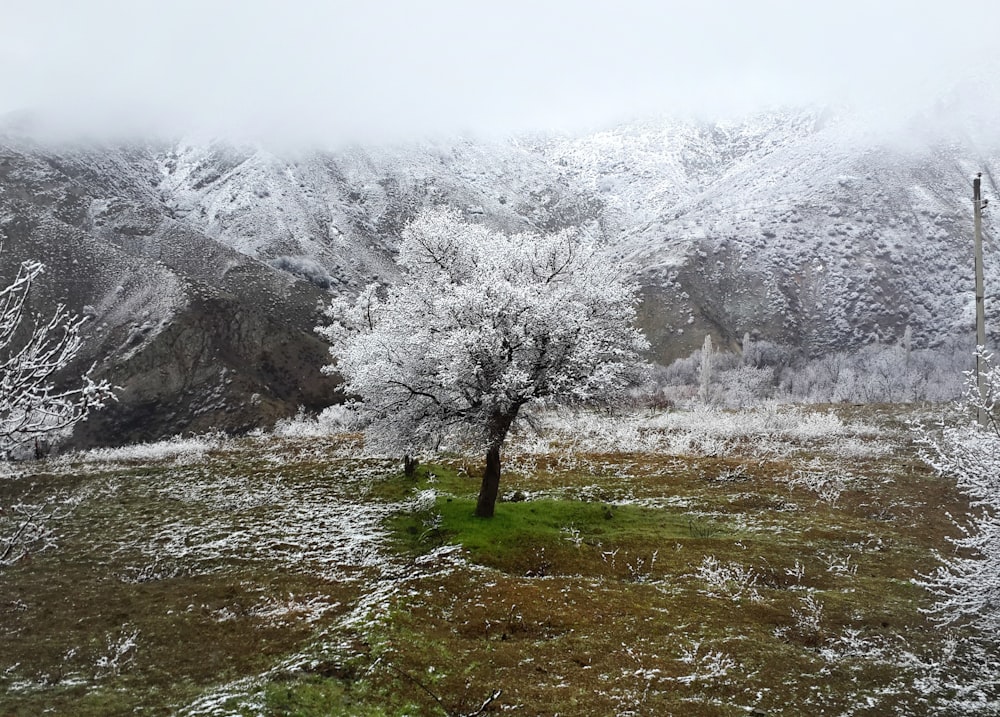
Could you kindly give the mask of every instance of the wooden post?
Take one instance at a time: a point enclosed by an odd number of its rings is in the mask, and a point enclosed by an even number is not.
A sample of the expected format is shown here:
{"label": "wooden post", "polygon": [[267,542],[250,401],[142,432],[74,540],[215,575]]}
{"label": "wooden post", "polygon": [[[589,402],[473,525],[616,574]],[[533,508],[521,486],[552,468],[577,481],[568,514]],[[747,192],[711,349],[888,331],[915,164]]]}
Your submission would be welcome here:
{"label": "wooden post", "polygon": [[987,423],[987,417],[982,405],[986,399],[985,377],[983,369],[981,352],[985,347],[986,342],[985,327],[984,290],[982,237],[982,221],[981,172],[973,181],[974,227],[975,282],[976,336],[977,347],[976,358],[976,370],[977,386],[980,398],[980,406],[977,417],[979,425],[985,427]]}

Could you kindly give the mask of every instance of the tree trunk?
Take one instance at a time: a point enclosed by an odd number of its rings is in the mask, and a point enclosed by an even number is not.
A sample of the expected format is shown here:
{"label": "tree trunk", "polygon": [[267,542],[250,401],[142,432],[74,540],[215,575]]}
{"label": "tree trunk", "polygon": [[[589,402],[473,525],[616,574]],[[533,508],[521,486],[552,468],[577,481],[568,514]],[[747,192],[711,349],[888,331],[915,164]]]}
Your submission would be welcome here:
{"label": "tree trunk", "polygon": [[492,518],[495,510],[495,503],[498,495],[500,476],[500,444],[495,444],[489,448],[486,458],[486,463],[475,513],[476,517]]}
{"label": "tree trunk", "polygon": [[492,518],[494,514],[496,501],[498,496],[501,467],[500,453],[501,447],[523,401],[514,404],[510,411],[493,413],[487,425],[488,433],[486,463],[475,513],[476,517]]}

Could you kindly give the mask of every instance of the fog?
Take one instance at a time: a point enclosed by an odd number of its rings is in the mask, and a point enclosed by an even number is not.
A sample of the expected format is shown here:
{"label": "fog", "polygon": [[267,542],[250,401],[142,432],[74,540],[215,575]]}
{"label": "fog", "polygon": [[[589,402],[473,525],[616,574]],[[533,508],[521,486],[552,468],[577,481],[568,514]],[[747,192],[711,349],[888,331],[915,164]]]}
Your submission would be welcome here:
{"label": "fog", "polygon": [[1000,4],[961,5],[928,0],[812,2],[762,0],[729,2],[543,1],[472,2],[464,0],[314,2],[210,1],[0,0],[5,39],[0,45],[0,114],[31,109],[64,129],[200,133],[332,142],[372,139],[392,140],[434,133],[499,135],[538,130],[580,130],[655,114],[720,118],[777,106],[816,104],[856,107],[881,117],[901,117],[934,104],[961,85],[967,94],[993,94],[992,68],[1000,67],[991,35],[1000,24]]}

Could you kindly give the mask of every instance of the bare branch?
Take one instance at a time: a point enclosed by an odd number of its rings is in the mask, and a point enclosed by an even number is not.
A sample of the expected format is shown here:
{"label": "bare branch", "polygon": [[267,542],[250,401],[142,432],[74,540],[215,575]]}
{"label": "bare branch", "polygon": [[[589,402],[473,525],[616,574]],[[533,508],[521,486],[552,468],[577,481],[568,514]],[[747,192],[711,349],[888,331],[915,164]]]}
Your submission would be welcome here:
{"label": "bare branch", "polygon": [[26,333],[27,300],[34,279],[45,270],[40,262],[23,262],[13,283],[0,290],[0,450],[5,456],[14,448],[42,434],[57,435],[67,430],[113,397],[112,387],[107,381],[95,382],[89,377],[93,369],[82,376],[82,386],[63,390],[56,389],[56,378],[68,368],[83,346],[81,329],[86,320],[71,314],[64,305],[59,305],[47,320],[34,316]]}

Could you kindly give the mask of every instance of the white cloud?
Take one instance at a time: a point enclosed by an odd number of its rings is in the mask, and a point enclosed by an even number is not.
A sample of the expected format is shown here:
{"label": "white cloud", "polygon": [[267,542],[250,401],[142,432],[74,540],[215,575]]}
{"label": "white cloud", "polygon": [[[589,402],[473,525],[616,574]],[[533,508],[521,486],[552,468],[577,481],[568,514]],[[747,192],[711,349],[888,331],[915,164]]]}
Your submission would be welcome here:
{"label": "white cloud", "polygon": [[27,107],[57,108],[74,124],[149,124],[181,130],[320,138],[401,137],[435,131],[492,133],[593,125],[651,112],[723,114],[777,104],[848,102],[886,111],[922,106],[982,64],[995,66],[998,53],[989,34],[1000,19],[1000,7],[987,3],[976,10],[935,0],[811,2],[773,0],[700,2],[525,0],[487,3],[464,0],[368,0],[364,2],[223,1],[0,0],[5,36],[0,53],[0,112]]}

